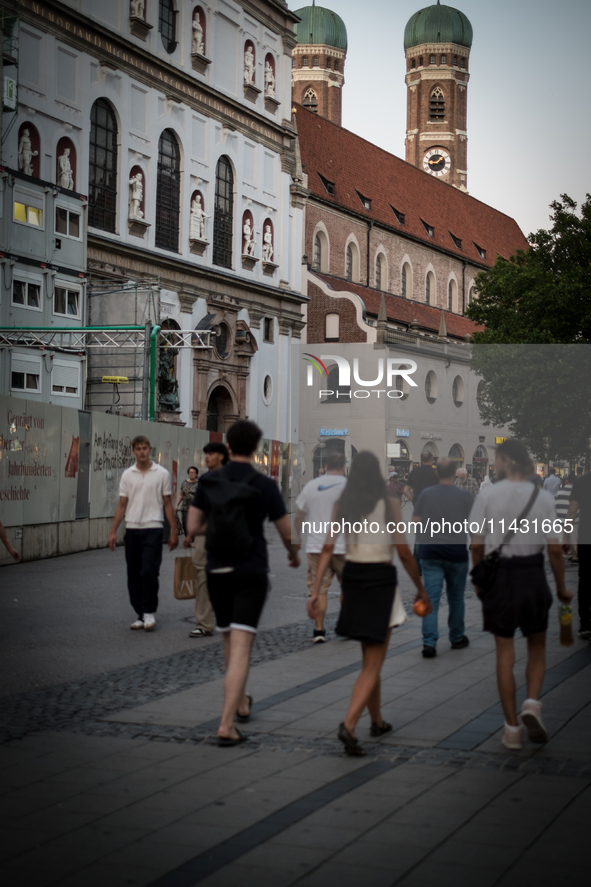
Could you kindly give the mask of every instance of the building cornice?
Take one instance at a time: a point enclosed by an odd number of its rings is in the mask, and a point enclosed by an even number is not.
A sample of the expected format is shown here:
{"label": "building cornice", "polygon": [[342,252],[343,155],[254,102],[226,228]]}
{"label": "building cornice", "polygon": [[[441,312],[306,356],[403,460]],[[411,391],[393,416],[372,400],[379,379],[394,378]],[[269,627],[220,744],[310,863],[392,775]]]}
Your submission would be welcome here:
{"label": "building cornice", "polygon": [[249,298],[259,298],[264,295],[286,303],[300,304],[310,300],[307,296],[293,290],[272,286],[225,273],[221,270],[215,270],[208,266],[197,266],[182,258],[158,254],[148,250],[117,241],[90,231],[87,238],[88,247],[87,251],[89,272],[100,273],[100,269],[91,267],[97,263],[103,263],[118,269],[121,278],[128,276],[136,276],[161,277],[184,290],[184,297],[188,297],[187,286],[195,289],[195,297],[209,297],[208,285],[215,285],[219,291],[238,290]]}

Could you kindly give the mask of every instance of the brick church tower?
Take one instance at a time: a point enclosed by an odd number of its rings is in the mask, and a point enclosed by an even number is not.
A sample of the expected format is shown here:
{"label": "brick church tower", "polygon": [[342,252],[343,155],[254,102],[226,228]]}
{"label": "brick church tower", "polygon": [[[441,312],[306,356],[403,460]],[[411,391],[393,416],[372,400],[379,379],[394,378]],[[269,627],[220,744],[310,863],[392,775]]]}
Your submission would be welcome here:
{"label": "brick church tower", "polygon": [[340,126],[341,125],[342,109],[342,92],[347,46],[347,32],[342,19],[335,13],[325,8],[313,5],[296,10],[295,14],[302,20],[294,26],[297,44],[292,53],[292,100],[306,107]]}
{"label": "brick church tower", "polygon": [[473,35],[472,27],[466,16],[457,9],[440,4],[438,0],[437,4],[418,11],[410,18],[405,29],[404,44],[406,60],[407,108],[406,161],[462,190],[467,192],[467,86],[469,78],[469,58]]}

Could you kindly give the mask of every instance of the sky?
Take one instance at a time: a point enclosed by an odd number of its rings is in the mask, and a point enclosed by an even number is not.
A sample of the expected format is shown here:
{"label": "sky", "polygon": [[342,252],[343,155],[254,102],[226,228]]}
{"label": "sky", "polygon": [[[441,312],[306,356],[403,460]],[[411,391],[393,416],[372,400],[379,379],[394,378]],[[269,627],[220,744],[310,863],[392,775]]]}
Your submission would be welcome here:
{"label": "sky", "polygon": [[[474,36],[470,59],[470,79],[468,89],[468,190],[471,195],[515,218],[525,234],[550,226],[550,203],[566,192],[580,205],[591,188],[591,80],[589,57],[591,33],[591,0],[463,0],[455,5],[471,20]],[[343,95],[343,126],[400,157],[405,157],[406,93],[403,36],[406,23],[413,13],[430,4],[416,0],[323,0],[320,4],[335,11],[344,20],[349,36]],[[301,8],[301,2],[290,0],[291,9]]]}

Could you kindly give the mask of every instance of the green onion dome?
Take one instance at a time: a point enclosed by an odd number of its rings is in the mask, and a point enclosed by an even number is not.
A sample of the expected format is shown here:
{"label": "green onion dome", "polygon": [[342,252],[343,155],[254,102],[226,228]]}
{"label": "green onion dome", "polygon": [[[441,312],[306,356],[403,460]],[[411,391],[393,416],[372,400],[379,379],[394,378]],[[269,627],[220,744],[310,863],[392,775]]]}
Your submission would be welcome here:
{"label": "green onion dome", "polygon": [[308,6],[294,11],[301,21],[295,24],[295,34],[297,43],[306,45],[313,44],[333,46],[342,50],[347,50],[347,32],[344,22],[334,11],[318,6]]}
{"label": "green onion dome", "polygon": [[437,4],[418,11],[411,17],[406,26],[404,36],[404,50],[423,44],[441,43],[442,44],[453,43],[470,48],[473,40],[473,32],[471,24],[465,14],[455,8]]}

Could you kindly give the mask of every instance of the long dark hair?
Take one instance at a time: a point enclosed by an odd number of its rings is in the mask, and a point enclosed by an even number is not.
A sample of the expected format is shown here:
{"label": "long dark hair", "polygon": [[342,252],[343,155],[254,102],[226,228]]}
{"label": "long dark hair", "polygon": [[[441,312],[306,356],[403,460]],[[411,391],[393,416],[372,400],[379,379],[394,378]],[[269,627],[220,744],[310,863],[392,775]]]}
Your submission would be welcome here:
{"label": "long dark hair", "polygon": [[348,480],[343,493],[337,504],[337,514],[339,520],[357,521],[371,514],[380,498],[386,501],[388,494],[385,480],[381,472],[379,462],[376,456],[368,451],[362,451],[353,460]]}

